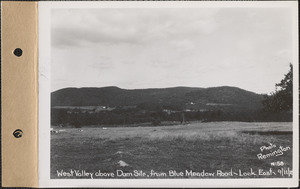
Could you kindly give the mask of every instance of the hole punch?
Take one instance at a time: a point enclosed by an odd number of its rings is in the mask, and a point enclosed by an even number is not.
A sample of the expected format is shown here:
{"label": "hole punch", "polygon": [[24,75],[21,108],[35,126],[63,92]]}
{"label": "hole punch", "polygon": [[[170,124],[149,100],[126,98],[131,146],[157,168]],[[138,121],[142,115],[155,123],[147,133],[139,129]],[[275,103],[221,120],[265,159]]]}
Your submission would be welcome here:
{"label": "hole punch", "polygon": [[23,52],[21,48],[16,48],[13,53],[14,55],[18,57],[22,56]]}
{"label": "hole punch", "polygon": [[14,137],[17,138],[21,138],[23,134],[23,131],[20,129],[16,129],[13,133]]}

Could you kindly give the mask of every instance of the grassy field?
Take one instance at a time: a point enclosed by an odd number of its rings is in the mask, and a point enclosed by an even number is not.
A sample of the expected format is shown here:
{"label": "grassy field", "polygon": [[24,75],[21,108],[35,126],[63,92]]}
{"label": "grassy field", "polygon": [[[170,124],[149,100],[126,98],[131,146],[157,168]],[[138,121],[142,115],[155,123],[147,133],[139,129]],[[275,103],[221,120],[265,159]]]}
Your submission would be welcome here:
{"label": "grassy field", "polygon": [[[119,179],[126,178],[251,178],[292,177],[288,174],[292,167],[292,123],[255,123],[233,122],[218,122],[206,123],[196,122],[185,125],[150,127],[132,127],[82,128],[78,129],[72,128],[60,128],[52,127],[56,130],[62,130],[57,133],[51,134],[51,179],[82,178],[115,178]],[[257,155],[261,153],[263,155],[273,153],[271,156],[267,155],[265,159],[259,159]],[[282,146],[286,151],[276,155],[272,152],[280,150]],[[73,171],[78,171],[83,174],[76,175]],[[86,173],[92,173],[92,176]]]}

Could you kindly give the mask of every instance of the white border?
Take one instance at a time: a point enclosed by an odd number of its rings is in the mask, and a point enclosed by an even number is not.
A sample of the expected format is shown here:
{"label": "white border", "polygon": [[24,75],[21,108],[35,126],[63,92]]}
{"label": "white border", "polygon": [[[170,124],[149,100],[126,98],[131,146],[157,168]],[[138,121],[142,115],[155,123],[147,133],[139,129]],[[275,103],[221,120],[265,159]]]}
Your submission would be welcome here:
{"label": "white border", "polygon": [[[298,186],[299,171],[299,143],[298,114],[299,110],[298,97],[298,68],[298,39],[298,11],[298,1],[265,1],[261,2],[253,1],[224,1],[213,2],[209,1],[192,2],[186,1],[133,1],[119,1],[79,2],[61,1],[59,2],[39,2],[39,187],[198,187],[252,187],[294,187]],[[52,8],[201,8],[216,7],[234,7],[238,8],[247,7],[284,7],[291,8],[293,12],[293,36],[294,42],[293,47],[294,87],[293,144],[293,178],[271,179],[92,179],[50,179],[50,91],[50,83],[51,79],[50,62],[51,58],[50,45],[50,20],[50,13]]]}

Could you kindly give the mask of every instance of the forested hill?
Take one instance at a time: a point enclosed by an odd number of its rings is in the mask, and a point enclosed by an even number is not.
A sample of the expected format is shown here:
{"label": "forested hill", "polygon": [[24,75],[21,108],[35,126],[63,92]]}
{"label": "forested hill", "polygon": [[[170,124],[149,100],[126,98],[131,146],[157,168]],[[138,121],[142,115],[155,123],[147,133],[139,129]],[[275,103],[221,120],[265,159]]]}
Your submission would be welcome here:
{"label": "forested hill", "polygon": [[159,108],[173,110],[205,110],[209,109],[214,110],[231,110],[242,111],[257,110],[262,107],[261,102],[264,96],[235,87],[222,86],[224,87],[200,88],[180,87],[152,89],[135,89],[129,90],[116,87],[88,88],[66,88],[51,93],[51,107],[64,106],[96,106],[119,107],[124,107],[128,106],[140,108],[148,110]]}

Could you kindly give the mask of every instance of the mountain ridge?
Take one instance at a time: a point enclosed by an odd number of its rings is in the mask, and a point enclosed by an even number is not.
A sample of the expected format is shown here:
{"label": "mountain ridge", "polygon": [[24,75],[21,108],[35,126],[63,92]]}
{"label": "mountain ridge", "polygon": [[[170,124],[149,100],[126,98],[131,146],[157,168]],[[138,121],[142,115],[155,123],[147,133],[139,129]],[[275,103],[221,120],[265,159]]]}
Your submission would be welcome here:
{"label": "mountain ridge", "polygon": [[261,94],[253,92],[253,91],[243,89],[238,87],[225,85],[224,86],[208,87],[194,87],[182,86],[168,87],[162,88],[156,87],[144,88],[132,89],[122,88],[117,86],[113,86],[97,87],[69,87],[58,89],[54,91],[50,92],[53,93],[63,90],[70,89],[118,89],[130,91],[139,90],[155,90],[172,89],[186,88],[193,89],[204,89],[221,88],[233,88],[238,89],[249,92],[254,93],[260,95],[262,95]]}
{"label": "mountain ridge", "polygon": [[109,86],[105,87],[98,87],[68,88],[60,89],[51,93],[51,106],[104,106],[115,107],[119,106],[154,107],[159,107],[167,109],[192,109],[196,110],[205,109],[227,109],[252,110],[259,109],[261,106],[262,95],[236,87],[226,86],[202,88],[198,87],[186,87],[182,86],[165,88],[130,89],[124,89],[114,86]]}

